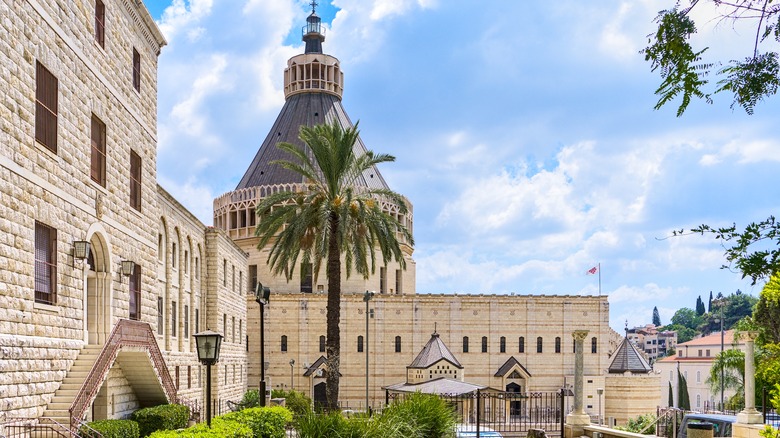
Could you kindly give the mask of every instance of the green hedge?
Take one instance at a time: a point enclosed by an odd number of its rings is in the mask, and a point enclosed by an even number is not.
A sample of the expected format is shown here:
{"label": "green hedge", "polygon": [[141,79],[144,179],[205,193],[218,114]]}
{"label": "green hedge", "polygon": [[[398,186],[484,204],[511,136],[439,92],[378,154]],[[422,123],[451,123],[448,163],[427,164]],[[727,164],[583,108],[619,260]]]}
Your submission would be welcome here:
{"label": "green hedge", "polygon": [[288,409],[278,406],[273,407],[257,408],[249,408],[237,412],[229,413],[220,417],[223,421],[240,423],[249,426],[253,433],[253,438],[285,438],[285,425],[292,420],[292,414]]}
{"label": "green hedge", "polygon": [[288,409],[293,412],[294,415],[298,416],[306,414],[312,411],[312,400],[302,392],[293,390],[287,391],[276,389],[272,391],[271,398],[283,398],[286,400],[285,404]]}
{"label": "green hedge", "polygon": [[[86,438],[100,437],[102,435],[103,438],[139,438],[139,424],[131,420],[110,419],[108,420],[101,420],[87,423],[87,427],[81,427],[79,431],[79,436]],[[94,431],[98,432],[100,435],[94,433]]]}
{"label": "green hedge", "polygon": [[138,423],[141,437],[149,436],[152,432],[160,430],[171,430],[180,429],[186,427],[190,415],[189,408],[182,405],[170,404],[168,405],[161,405],[153,407],[141,409],[133,413],[131,419]]}
{"label": "green hedge", "polygon": [[181,430],[162,430],[152,433],[148,438],[254,438],[253,433],[249,426],[232,421],[224,421],[221,417],[217,417],[211,420],[211,428],[204,422],[192,427]]}

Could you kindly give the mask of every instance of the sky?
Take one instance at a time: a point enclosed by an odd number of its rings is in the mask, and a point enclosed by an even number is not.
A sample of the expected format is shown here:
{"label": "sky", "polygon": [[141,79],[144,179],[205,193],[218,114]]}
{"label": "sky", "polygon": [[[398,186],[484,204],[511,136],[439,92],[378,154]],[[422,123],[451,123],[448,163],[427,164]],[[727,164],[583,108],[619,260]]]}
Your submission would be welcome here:
{"label": "sky", "polygon": [[[694,100],[683,117],[677,118],[675,103],[654,111],[659,77],[641,55],[657,12],[673,1],[626,0],[530,2],[451,0],[322,0],[317,10],[327,28],[323,51],[340,59],[345,78],[344,105],[353,122],[359,120],[362,139],[370,150],[395,155],[396,161],[379,167],[390,187],[413,203],[417,292],[556,295],[609,295],[611,326],[616,330],[650,323],[656,305],[665,324],[680,307],[694,308],[698,295],[706,301],[710,292],[730,294],[738,290],[757,296],[763,284],[753,286],[737,272],[720,269],[725,260],[719,241],[701,236],[670,237],[673,231],[704,224],[744,226],[779,212],[780,190],[775,182],[780,165],[780,139],[777,135],[780,96],[760,104],[752,116],[730,106],[731,96],[719,94],[712,105]],[[301,29],[310,10],[307,0],[143,0],[168,41],[158,60],[158,181],[207,225],[212,225],[212,200],[236,187],[284,103],[282,75],[287,59],[302,52]],[[711,19],[710,10],[695,13],[700,32],[693,44],[708,45],[711,60],[741,59],[752,53],[752,30]],[[600,265],[601,291],[598,276],[585,271]]]}

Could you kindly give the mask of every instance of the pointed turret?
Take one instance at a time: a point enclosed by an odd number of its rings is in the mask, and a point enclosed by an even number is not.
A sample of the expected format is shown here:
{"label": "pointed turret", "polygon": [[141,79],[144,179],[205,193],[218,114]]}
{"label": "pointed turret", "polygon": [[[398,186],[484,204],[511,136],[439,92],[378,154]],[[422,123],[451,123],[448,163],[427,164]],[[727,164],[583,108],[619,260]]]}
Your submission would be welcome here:
{"label": "pointed turret", "polygon": [[303,38],[302,38],[305,43],[305,54],[322,54],[322,43],[325,39],[324,30],[321,25],[321,19],[316,13],[317,2],[313,0],[310,4],[312,7],[312,12],[307,18],[307,23],[302,30]]}

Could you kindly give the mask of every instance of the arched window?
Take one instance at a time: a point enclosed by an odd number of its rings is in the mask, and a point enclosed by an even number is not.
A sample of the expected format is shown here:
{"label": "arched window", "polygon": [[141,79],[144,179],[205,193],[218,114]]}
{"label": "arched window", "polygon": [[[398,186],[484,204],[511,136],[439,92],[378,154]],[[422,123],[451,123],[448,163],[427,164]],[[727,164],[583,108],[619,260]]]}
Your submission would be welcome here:
{"label": "arched window", "polygon": [[701,373],[702,372],[698,371],[696,373],[696,381],[697,383],[701,383]]}
{"label": "arched window", "polygon": [[319,352],[321,352],[321,353],[326,351],[326,340],[325,336],[321,335],[319,338]]}
{"label": "arched window", "polygon": [[543,351],[543,338],[541,337],[537,337],[537,353],[542,353]]}
{"label": "arched window", "polygon": [[462,352],[464,353],[468,353],[469,351],[469,340],[468,336],[464,336],[463,339],[463,343]]}
{"label": "arched window", "polygon": [[361,334],[357,339],[357,352],[361,353],[364,351],[363,348],[363,337]]}
{"label": "arched window", "polygon": [[484,336],[483,335],[481,342],[481,349],[482,353],[487,353],[488,351],[488,338]]}
{"label": "arched window", "polygon": [[177,268],[177,262],[176,264],[177,258],[177,245],[175,241],[172,245],[172,251],[171,258],[172,268],[175,269]]}
{"label": "arched window", "polygon": [[288,347],[287,342],[288,340],[286,335],[282,335],[281,338],[281,352],[287,352]]}
{"label": "arched window", "polygon": [[519,353],[524,353],[525,349],[525,341],[523,336],[519,337]]}
{"label": "arched window", "polygon": [[696,396],[696,406],[697,408],[701,407],[701,396],[702,395],[698,394]]}
{"label": "arched window", "polygon": [[395,339],[395,351],[396,353],[400,353],[401,351],[401,338],[400,336],[396,336]]}
{"label": "arched window", "polygon": [[592,337],[591,342],[591,352],[592,354],[596,354],[597,352],[597,339],[596,337]]}
{"label": "arched window", "polygon": [[500,339],[500,352],[502,353],[506,353],[506,338],[503,336],[501,336]]}
{"label": "arched window", "polygon": [[561,353],[561,339],[560,337],[556,337],[555,340],[555,353]]}

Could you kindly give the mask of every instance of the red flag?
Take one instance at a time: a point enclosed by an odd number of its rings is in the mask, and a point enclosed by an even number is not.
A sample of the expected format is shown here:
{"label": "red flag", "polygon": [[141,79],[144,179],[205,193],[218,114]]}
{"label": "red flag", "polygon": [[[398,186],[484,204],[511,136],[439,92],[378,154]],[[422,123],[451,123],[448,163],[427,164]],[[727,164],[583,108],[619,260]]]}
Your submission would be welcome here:
{"label": "red flag", "polygon": [[598,271],[598,266],[594,266],[594,267],[586,271],[588,275],[596,274]]}

